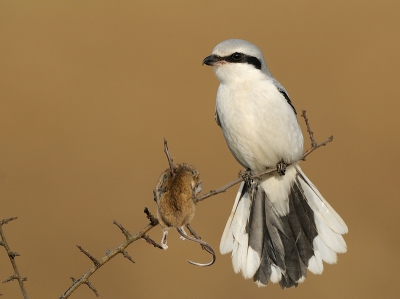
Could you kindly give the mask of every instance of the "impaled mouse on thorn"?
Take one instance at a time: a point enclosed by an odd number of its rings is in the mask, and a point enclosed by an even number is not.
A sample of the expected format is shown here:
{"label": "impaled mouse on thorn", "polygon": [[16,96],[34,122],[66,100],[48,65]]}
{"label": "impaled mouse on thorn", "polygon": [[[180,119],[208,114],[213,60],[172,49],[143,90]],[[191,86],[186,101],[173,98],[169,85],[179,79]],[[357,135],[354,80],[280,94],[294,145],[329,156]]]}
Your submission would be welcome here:
{"label": "impaled mouse on thorn", "polygon": [[212,261],[205,264],[196,263],[189,260],[188,263],[198,266],[209,266],[213,264],[216,258],[214,251],[210,245],[200,239],[193,238],[187,235],[183,227],[186,226],[192,231],[189,224],[193,217],[195,212],[195,204],[193,200],[201,190],[202,184],[197,169],[192,166],[185,164],[180,164],[174,165],[169,153],[166,140],[164,140],[164,152],[166,153],[170,167],[162,173],[156,186],[154,192],[154,199],[157,204],[157,217],[163,230],[163,236],[161,242],[162,249],[167,249],[167,237],[169,228],[175,228],[181,236],[182,241],[186,239],[198,243],[209,253],[213,256]]}

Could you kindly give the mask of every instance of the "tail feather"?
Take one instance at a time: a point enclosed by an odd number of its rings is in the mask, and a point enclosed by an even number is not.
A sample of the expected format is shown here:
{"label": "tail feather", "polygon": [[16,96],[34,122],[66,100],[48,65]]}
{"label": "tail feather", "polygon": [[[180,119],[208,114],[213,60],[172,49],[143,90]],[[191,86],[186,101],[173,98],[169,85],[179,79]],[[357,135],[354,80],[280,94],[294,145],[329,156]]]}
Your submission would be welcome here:
{"label": "tail feather", "polygon": [[314,214],[312,210],[308,205],[306,200],[301,200],[301,198],[305,198],[304,194],[302,193],[300,183],[297,177],[293,186],[293,190],[300,199],[293,201],[296,212],[304,233],[307,238],[312,249],[311,256],[302,258],[303,262],[307,265],[307,257],[308,259],[308,268],[312,273],[317,274],[322,274],[323,270],[323,264],[318,250],[316,250],[313,244],[314,239],[318,236],[318,232],[316,227]]}
{"label": "tail feather", "polygon": [[225,254],[231,252],[233,249],[233,242],[234,242],[233,238],[232,223],[234,216],[235,216],[237,207],[240,199],[243,195],[242,191],[244,186],[244,182],[242,182],[237,193],[231,214],[230,215],[227,222],[221,239],[220,246],[220,250],[221,254]]}
{"label": "tail feather", "polygon": [[[250,187],[251,200],[250,215],[249,220],[246,227],[246,232],[249,236],[247,260],[243,268],[243,275],[245,278],[249,278],[253,277],[260,265],[261,261],[264,239],[264,225],[259,225],[265,223],[264,201],[261,192],[257,192],[257,188]],[[245,186],[248,188],[250,186]]]}
{"label": "tail feather", "polygon": [[243,272],[243,266],[246,261],[247,257],[248,245],[248,235],[246,234],[242,234],[244,235],[240,235],[240,239],[235,239],[238,240],[234,243],[236,243],[233,248],[232,255],[232,260],[234,271],[235,273],[239,273],[242,269]]}
{"label": "tail feather", "polygon": [[277,265],[272,264],[271,267],[271,274],[270,281],[273,283],[278,283],[282,278],[282,272],[283,272],[281,268],[276,266]]}
{"label": "tail feather", "polygon": [[274,265],[268,255],[263,255],[260,266],[257,270],[253,278],[255,282],[256,282],[258,286],[266,286],[268,283],[271,277],[272,271],[272,266]]}
{"label": "tail feather", "polygon": [[[250,199],[249,194],[246,190],[243,182],[239,190],[235,204],[230,217],[226,226],[220,246],[220,250],[222,254],[226,252],[232,251],[232,261],[235,274],[241,271],[243,272],[247,266],[248,242],[248,235],[246,232],[246,228],[250,213]],[[259,264],[254,268],[258,269]]]}
{"label": "tail feather", "polygon": [[265,195],[265,207],[266,221],[265,219],[266,239],[268,239],[264,243],[267,247],[264,246],[264,251],[273,262],[276,266],[285,271],[285,260],[284,245],[280,236],[284,233],[284,229],[280,220],[278,216],[273,212],[272,205]]}
{"label": "tail feather", "polygon": [[[233,234],[234,242],[238,244],[237,246],[234,246],[232,253],[232,259],[235,272],[237,273],[243,270],[243,266],[247,258],[248,244],[248,236],[245,232],[246,221],[239,221],[239,216],[236,222],[234,220],[232,224],[234,232]],[[238,206],[237,212],[241,215],[245,215],[246,209],[248,214],[249,211],[248,198],[249,197],[245,195],[242,199]]]}
{"label": "tail feather", "polygon": [[310,241],[307,237],[305,230],[308,230],[312,225],[309,219],[304,216],[304,212],[302,209],[298,209],[301,204],[298,204],[301,202],[302,198],[297,185],[295,183],[292,188],[292,192],[290,194],[290,198],[289,202],[290,208],[290,212],[288,215],[289,224],[294,238],[295,244],[297,247],[299,256],[302,262],[302,272],[303,276],[306,275],[306,266],[310,258],[314,255],[314,251]]}
{"label": "tail feather", "polygon": [[337,253],[332,250],[325,244],[320,236],[317,236],[314,240],[313,245],[315,250],[319,250],[318,251],[322,260],[327,263],[329,264],[333,264],[337,262]]}
{"label": "tail feather", "polygon": [[309,262],[308,263],[308,270],[309,270],[314,274],[322,274],[323,270],[323,263],[319,253],[314,247],[314,256],[310,258]]}
{"label": "tail feather", "polygon": [[343,235],[338,234],[332,230],[328,227],[326,225],[322,220],[321,222],[318,218],[315,220],[319,235],[324,243],[332,250],[338,253],[345,253],[347,250],[346,244],[342,236]]}
{"label": "tail feather", "polygon": [[284,253],[286,270],[283,274],[283,278],[280,282],[281,288],[286,288],[294,286],[297,286],[296,282],[300,279],[302,275],[300,259],[294,236],[290,232],[290,228],[288,216],[282,216],[281,219],[285,226],[287,237],[281,233],[281,238],[284,248]]}
{"label": "tail feather", "polygon": [[315,214],[319,216],[319,218],[325,222],[325,224],[338,234],[347,234],[348,230],[347,226],[340,216],[337,213],[323,197],[318,190],[305,175],[301,170],[299,166],[296,164],[297,177],[300,182],[302,188],[306,198],[307,198],[307,202]]}
{"label": "tail feather", "polygon": [[315,222],[315,215],[313,211],[308,204],[304,193],[302,190],[299,180],[296,178],[294,186],[293,186],[296,193],[300,192],[299,198],[302,200],[295,201],[295,205],[297,213],[299,216],[299,220],[301,221],[303,230],[307,237],[311,245],[318,233]]}
{"label": "tail feather", "polygon": [[325,200],[316,188],[308,179],[297,165],[293,167],[295,174],[287,177],[284,181],[287,185],[287,178],[292,180],[290,190],[283,206],[275,200],[268,197],[277,194],[282,194],[282,192],[272,191],[266,192],[265,187],[273,185],[279,180],[275,178],[274,184],[270,185],[264,181],[260,183],[255,182],[251,186],[247,183],[242,183],[239,189],[232,212],[225,228],[220,247],[221,253],[226,253],[232,251],[232,261],[235,272],[241,272],[246,279],[252,277],[258,286],[266,286],[268,282],[279,283],[282,288],[287,288],[295,286],[304,281],[308,270],[315,274],[321,274],[323,270],[323,261],[330,263],[337,263],[337,253],[345,253],[347,249],[342,234],[347,233],[347,226],[341,218]]}
{"label": "tail feather", "polygon": [[[264,236],[262,246],[261,261],[260,265],[253,278],[256,283],[260,286],[266,286],[270,280],[275,283],[281,280],[282,273],[286,267],[284,259],[284,246],[281,239],[279,231],[283,232],[284,230],[276,215],[272,209],[272,205],[266,196],[261,187],[258,187],[256,195],[256,199],[260,201],[260,208],[263,216],[262,219],[263,220],[262,225],[257,224],[263,228],[263,234]],[[251,231],[249,235],[252,235]]]}

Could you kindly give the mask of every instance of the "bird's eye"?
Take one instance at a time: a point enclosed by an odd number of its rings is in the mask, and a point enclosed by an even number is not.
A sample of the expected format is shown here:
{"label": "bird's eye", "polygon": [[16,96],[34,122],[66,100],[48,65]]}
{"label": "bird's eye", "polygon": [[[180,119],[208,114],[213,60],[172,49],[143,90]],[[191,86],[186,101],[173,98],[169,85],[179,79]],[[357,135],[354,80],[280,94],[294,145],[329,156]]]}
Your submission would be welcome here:
{"label": "bird's eye", "polygon": [[231,57],[233,60],[238,61],[242,59],[243,58],[243,54],[241,53],[236,52],[232,54]]}

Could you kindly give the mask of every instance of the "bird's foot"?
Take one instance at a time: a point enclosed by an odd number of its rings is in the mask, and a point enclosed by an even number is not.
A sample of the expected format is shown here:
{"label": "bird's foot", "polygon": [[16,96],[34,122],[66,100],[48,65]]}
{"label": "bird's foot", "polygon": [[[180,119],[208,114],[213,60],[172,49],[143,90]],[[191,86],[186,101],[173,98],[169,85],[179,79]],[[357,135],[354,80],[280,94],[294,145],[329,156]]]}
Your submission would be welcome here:
{"label": "bird's foot", "polygon": [[282,175],[281,176],[285,175],[286,167],[287,169],[287,164],[282,160],[279,162],[278,162],[276,166],[278,174]]}
{"label": "bird's foot", "polygon": [[244,182],[250,186],[252,182],[253,178],[252,177],[251,171],[250,169],[246,169],[246,170],[243,174],[240,170],[239,176],[241,176],[243,178]]}

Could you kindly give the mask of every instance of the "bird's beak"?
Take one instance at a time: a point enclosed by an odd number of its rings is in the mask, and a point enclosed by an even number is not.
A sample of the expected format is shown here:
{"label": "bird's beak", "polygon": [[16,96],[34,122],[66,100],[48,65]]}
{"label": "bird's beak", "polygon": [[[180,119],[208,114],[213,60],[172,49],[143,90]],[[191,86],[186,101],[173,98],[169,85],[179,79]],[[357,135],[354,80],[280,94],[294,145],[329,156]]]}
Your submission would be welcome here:
{"label": "bird's beak", "polygon": [[205,65],[214,66],[218,61],[219,63],[219,57],[215,55],[211,55],[207,57],[203,60],[203,61],[202,65],[207,64]]}

